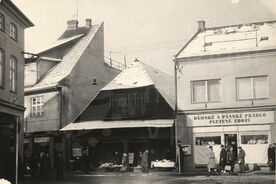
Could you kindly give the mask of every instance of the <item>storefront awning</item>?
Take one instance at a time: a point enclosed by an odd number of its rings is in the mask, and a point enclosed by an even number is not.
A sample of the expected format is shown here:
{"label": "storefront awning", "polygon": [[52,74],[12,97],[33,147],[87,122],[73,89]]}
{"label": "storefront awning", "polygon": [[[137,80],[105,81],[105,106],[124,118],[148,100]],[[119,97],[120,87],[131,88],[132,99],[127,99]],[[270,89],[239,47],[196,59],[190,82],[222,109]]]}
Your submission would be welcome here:
{"label": "storefront awning", "polygon": [[168,127],[172,127],[173,125],[174,120],[172,119],[159,119],[155,120],[129,120],[109,121],[105,121],[99,120],[91,121],[87,121],[76,123],[71,123],[60,130],[61,131],[65,131],[82,130],[86,130],[103,129],[122,128],[135,128],[152,127],[163,128]]}

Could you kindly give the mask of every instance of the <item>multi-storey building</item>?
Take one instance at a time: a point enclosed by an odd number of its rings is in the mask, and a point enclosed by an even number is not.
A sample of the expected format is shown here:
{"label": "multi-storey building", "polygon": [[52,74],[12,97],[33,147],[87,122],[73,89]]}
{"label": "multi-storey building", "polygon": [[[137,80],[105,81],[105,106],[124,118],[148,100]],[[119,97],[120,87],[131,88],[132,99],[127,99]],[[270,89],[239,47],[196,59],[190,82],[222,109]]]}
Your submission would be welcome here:
{"label": "multi-storey building", "polygon": [[25,147],[28,154],[39,154],[42,152],[49,152],[53,164],[55,153],[65,150],[66,144],[58,130],[74,120],[79,114],[89,103],[99,91],[103,87],[119,73],[118,70],[107,65],[104,61],[104,28],[103,23],[96,25],[92,25],[91,19],[86,19],[85,26],[78,27],[78,20],[69,20],[67,23],[67,29],[58,39],[55,43],[48,48],[38,53],[36,57],[27,59],[25,69],[25,104],[26,108],[25,115]]}
{"label": "multi-storey building", "polygon": [[183,171],[199,168],[206,165],[208,161],[207,152],[208,146],[212,145],[218,162],[221,145],[232,146],[237,151],[237,146],[241,146],[246,152],[245,162],[249,167],[266,165],[267,161],[267,148],[270,143],[275,143],[276,139],[275,130],[276,85],[275,81],[276,77],[275,71],[276,65],[276,23],[275,21],[205,28],[205,21],[199,21],[199,27],[198,31],[179,52],[175,58],[177,94],[177,138],[180,162],[180,166]]}
{"label": "multi-storey building", "polygon": [[[16,137],[18,138],[18,142],[19,153],[22,154],[23,146],[23,116],[25,108],[24,107],[24,57],[23,53],[24,49],[24,29],[33,26],[33,23],[9,0],[0,1],[0,178],[8,178],[11,173],[9,168],[13,168],[15,174],[15,158],[8,158],[11,156],[15,156],[15,154],[11,154],[16,148]],[[18,127],[18,135],[16,130]],[[9,160],[13,160],[13,162],[9,162]]]}

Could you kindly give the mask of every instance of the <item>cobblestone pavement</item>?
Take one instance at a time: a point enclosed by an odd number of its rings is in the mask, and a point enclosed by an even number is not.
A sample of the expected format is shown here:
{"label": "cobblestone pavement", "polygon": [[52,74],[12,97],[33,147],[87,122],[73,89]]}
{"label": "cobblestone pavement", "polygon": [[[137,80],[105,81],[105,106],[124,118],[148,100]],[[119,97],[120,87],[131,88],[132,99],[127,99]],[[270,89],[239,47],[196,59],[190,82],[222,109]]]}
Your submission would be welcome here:
{"label": "cobblestone pavement", "polygon": [[275,184],[275,173],[265,174],[253,174],[255,173],[232,176],[212,176],[208,177],[204,176],[185,176],[168,174],[150,173],[145,174],[139,173],[110,173],[106,174],[104,173],[84,175],[84,174],[67,173],[65,177],[62,181],[56,181],[53,179],[44,180],[26,181],[22,183],[25,184],[84,184],[143,184],[241,184],[239,183],[246,184]]}

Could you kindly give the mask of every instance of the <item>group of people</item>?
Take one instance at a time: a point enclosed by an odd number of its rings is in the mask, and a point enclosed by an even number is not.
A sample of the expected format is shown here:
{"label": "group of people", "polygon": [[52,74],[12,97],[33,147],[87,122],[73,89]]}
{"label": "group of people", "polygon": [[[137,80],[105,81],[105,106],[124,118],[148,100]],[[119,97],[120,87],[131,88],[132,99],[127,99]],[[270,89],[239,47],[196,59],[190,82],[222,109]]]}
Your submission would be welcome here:
{"label": "group of people", "polygon": [[234,152],[234,148],[231,146],[230,146],[226,148],[222,144],[221,147],[219,162],[219,169],[216,168],[216,163],[215,154],[212,146],[209,146],[209,151],[207,155],[209,160],[208,161],[208,166],[207,164],[208,170],[208,176],[212,173],[210,172],[215,172],[218,176],[219,172],[225,173],[228,172],[233,173],[236,161],[237,160],[238,161],[240,173],[243,173],[244,171],[245,159],[246,154],[242,147],[238,147],[238,151],[237,158],[236,157],[236,153]]}
{"label": "group of people", "polygon": [[[233,173],[236,162],[237,161],[239,165],[239,169],[240,173],[244,173],[245,160],[246,154],[242,147],[238,147],[237,159],[236,157],[236,153],[234,151],[234,147],[230,146],[226,148],[222,144],[221,147],[219,162],[219,169],[216,169],[215,154],[212,146],[209,146],[208,159],[209,159],[208,164],[208,177],[212,171],[216,172],[218,175],[219,171],[224,173],[228,172]],[[270,144],[267,151],[268,160],[267,163],[270,169],[270,171],[275,171],[275,149],[276,145],[274,144]]]}
{"label": "group of people", "polygon": [[[144,152],[140,151],[137,156],[137,165],[141,166],[143,170],[143,172],[148,172],[150,157],[148,148],[147,150],[146,148]],[[121,160],[118,152],[115,152],[114,158],[114,162],[112,162],[116,165],[118,165],[122,164],[123,166],[127,167],[129,166],[128,159],[128,154],[124,153],[123,154],[122,158]]]}

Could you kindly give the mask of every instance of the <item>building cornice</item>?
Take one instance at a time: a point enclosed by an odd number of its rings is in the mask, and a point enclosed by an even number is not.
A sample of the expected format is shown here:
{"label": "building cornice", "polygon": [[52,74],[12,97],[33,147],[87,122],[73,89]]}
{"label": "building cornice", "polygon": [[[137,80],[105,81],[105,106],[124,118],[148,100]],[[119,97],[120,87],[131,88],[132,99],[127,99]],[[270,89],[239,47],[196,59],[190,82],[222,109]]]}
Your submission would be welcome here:
{"label": "building cornice", "polygon": [[20,105],[14,104],[4,100],[0,99],[0,105],[3,105],[7,107],[15,109],[20,111],[24,111],[27,109],[25,107]]}
{"label": "building cornice", "polygon": [[218,112],[216,113],[222,112],[226,112],[226,111],[230,112],[247,111],[251,111],[268,110],[274,110],[276,109],[276,105],[269,105],[265,106],[261,106],[243,107],[231,107],[219,108],[205,109],[201,109],[183,110],[179,110],[178,109],[177,114],[191,114],[196,113],[194,114],[203,113]]}

